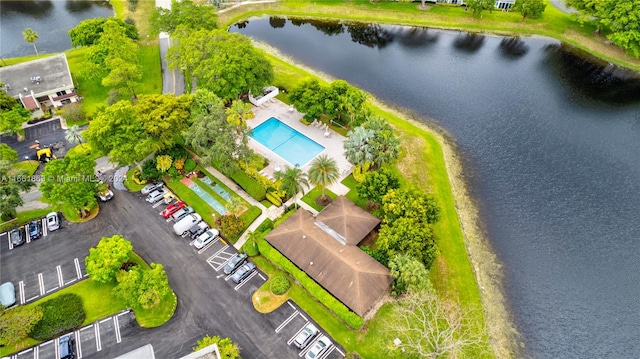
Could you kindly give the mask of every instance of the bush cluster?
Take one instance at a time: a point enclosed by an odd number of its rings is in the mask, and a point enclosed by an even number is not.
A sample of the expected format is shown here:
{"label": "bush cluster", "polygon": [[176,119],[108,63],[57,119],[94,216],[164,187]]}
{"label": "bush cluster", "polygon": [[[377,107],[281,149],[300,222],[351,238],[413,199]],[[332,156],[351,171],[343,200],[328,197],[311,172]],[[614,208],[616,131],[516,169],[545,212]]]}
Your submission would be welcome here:
{"label": "bush cluster", "polygon": [[274,248],[264,239],[260,239],[258,242],[259,251],[263,256],[287,272],[293,275],[296,280],[314,297],[329,309],[348,325],[355,329],[360,328],[363,324],[363,319],[352,311],[323,288],[321,286]]}
{"label": "bush cluster", "polygon": [[35,325],[30,334],[31,337],[37,340],[46,340],[57,336],[72,329],[79,327],[84,321],[86,317],[81,298],[74,294],[64,294],[40,304],[43,315],[41,320]]}
{"label": "bush cluster", "polygon": [[274,222],[270,218],[266,218],[256,229],[255,232],[260,233],[262,233],[268,230],[270,230],[274,228]]}
{"label": "bush cluster", "polygon": [[231,175],[231,178],[239,185],[252,197],[258,201],[264,200],[266,195],[266,189],[259,184],[256,180],[252,178],[242,171],[237,171]]}
{"label": "bush cluster", "polygon": [[271,292],[276,295],[281,295],[287,292],[290,286],[290,281],[289,283],[288,279],[281,275],[274,277],[271,282],[270,289],[271,287]]}
{"label": "bush cluster", "polygon": [[196,167],[197,164],[196,161],[190,158],[188,158],[185,162],[183,168],[185,172],[189,172],[193,171]]}
{"label": "bush cluster", "polygon": [[242,248],[242,252],[243,250],[250,258],[259,254],[259,249],[257,244],[253,239],[249,238],[248,238],[246,242],[244,244]]}
{"label": "bush cluster", "polygon": [[236,241],[244,229],[245,225],[245,222],[233,215],[225,215],[220,220],[220,228],[223,235],[233,243]]}

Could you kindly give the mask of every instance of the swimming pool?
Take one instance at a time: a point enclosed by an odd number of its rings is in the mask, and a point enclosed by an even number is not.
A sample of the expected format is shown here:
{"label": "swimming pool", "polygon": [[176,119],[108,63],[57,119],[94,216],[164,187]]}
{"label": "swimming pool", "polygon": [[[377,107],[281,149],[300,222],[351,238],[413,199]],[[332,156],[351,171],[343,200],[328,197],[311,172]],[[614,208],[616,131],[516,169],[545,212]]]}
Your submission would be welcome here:
{"label": "swimming pool", "polygon": [[296,130],[285,124],[276,118],[272,117],[267,120],[253,129],[253,133],[249,136],[288,162],[293,166],[303,166],[325,149],[325,147],[310,139]]}

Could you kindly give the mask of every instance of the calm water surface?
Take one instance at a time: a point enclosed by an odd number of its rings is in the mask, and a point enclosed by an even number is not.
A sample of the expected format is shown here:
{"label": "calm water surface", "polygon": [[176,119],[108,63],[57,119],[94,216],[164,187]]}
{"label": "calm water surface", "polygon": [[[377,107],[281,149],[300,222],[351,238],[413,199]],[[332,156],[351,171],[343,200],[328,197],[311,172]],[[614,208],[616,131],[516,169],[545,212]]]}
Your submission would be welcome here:
{"label": "calm water surface", "polygon": [[481,207],[481,215],[491,242],[505,267],[505,288],[516,324],[523,337],[528,355],[537,358],[638,358],[640,354],[640,114],[640,81],[637,74],[626,72],[611,66],[597,64],[566,51],[565,47],[548,39],[530,38],[520,41],[497,37],[469,36],[464,33],[400,27],[350,26],[272,18],[252,20],[231,29],[265,42],[305,64],[352,83],[372,93],[377,97],[435,119],[454,136],[465,158],[472,190]]}
{"label": "calm water surface", "polygon": [[71,48],[71,41],[67,33],[72,28],[85,19],[101,17],[113,17],[113,10],[108,1],[67,0],[34,0],[8,1],[0,0],[0,56],[5,58],[29,55],[36,55],[32,45],[23,40],[22,31],[26,28],[30,28],[38,33],[39,38],[35,43],[39,53],[52,53],[64,51]]}

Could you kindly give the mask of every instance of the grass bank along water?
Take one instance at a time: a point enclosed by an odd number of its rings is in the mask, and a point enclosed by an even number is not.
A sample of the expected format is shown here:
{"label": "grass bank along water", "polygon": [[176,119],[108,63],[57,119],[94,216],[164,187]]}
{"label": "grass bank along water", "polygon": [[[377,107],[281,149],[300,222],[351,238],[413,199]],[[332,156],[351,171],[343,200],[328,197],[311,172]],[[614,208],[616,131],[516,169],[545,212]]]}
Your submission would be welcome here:
{"label": "grass bank along water", "polygon": [[[401,109],[394,109],[373,99],[373,111],[389,120],[396,129],[402,144],[402,152],[396,167],[407,183],[435,192],[443,210],[441,221],[434,228],[438,237],[441,254],[431,271],[431,278],[440,297],[454,300],[468,307],[482,307],[480,322],[486,323],[494,355],[500,358],[516,356],[518,334],[513,325],[502,290],[502,277],[501,268],[482,230],[477,209],[465,186],[463,167],[451,137],[433,121],[425,121]],[[291,88],[302,82],[306,77],[314,76],[326,81],[333,81],[331,77],[297,63],[264,43],[255,44],[268,53],[276,74],[275,84]]]}
{"label": "grass bank along water", "polygon": [[426,26],[434,28],[483,32],[509,36],[527,36],[535,34],[551,37],[572,45],[612,63],[635,70],[640,72],[640,60],[626,55],[623,50],[613,45],[609,45],[606,37],[593,34],[596,28],[594,24],[589,22],[581,24],[570,15],[563,13],[548,3],[544,14],[538,19],[527,19],[522,23],[520,14],[512,12],[486,11],[482,13],[482,18],[473,18],[470,12],[465,12],[463,7],[439,5],[430,7],[426,10],[419,10],[419,3],[389,2],[373,2],[366,0],[357,0],[346,3],[339,0],[310,1],[296,0],[282,0],[274,3],[252,4],[235,8],[220,14],[218,23],[225,27],[253,16],[271,15],[372,22],[401,25]]}

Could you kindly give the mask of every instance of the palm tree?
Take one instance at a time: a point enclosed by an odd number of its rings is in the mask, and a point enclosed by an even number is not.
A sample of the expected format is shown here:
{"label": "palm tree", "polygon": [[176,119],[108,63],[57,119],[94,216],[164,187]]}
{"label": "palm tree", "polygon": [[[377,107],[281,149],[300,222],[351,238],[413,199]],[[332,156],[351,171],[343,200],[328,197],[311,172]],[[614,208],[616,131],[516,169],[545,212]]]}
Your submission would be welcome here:
{"label": "palm tree", "polygon": [[39,36],[37,32],[29,28],[26,28],[23,32],[23,37],[26,42],[33,44],[36,55],[39,56],[37,48],[34,41],[38,40]]}
{"label": "palm tree", "polygon": [[[282,182],[279,189],[285,191],[287,197],[291,197],[295,198],[297,194],[304,191],[304,188],[309,188],[309,183],[307,179],[307,174],[303,172],[298,166],[291,168],[287,167],[284,172],[280,171],[277,171],[274,173],[276,180],[281,180]],[[294,205],[297,210],[297,203],[294,199]]]}
{"label": "palm tree", "polygon": [[77,125],[74,125],[69,128],[65,130],[65,139],[71,144],[80,144],[84,142],[84,138],[82,136],[81,132],[82,132],[81,128]]}
{"label": "palm tree", "polygon": [[334,183],[338,180],[339,174],[338,167],[335,159],[329,157],[325,154],[324,154],[317,157],[311,162],[308,174],[309,181],[314,185],[322,187],[322,200],[326,202],[326,196],[325,191],[326,187]]}

